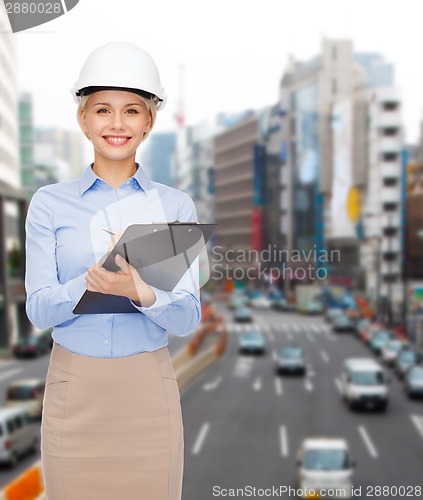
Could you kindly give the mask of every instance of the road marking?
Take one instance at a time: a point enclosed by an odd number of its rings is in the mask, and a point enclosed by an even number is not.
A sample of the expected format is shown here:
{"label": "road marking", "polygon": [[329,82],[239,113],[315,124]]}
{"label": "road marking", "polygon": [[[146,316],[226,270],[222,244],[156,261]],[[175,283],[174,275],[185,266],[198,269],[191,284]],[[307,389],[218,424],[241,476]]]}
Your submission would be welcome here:
{"label": "road marking", "polygon": [[216,389],[219,385],[221,382],[223,377],[222,376],[218,376],[214,381],[203,385],[203,390],[207,391]]}
{"label": "road marking", "polygon": [[19,364],[19,361],[11,360],[6,360],[4,361],[0,361],[0,370],[6,369],[12,366],[15,366]]}
{"label": "road marking", "polygon": [[337,337],[330,331],[326,331],[326,336],[329,340],[333,340],[333,341],[337,339]]}
{"label": "road marking", "polygon": [[293,326],[292,324],[292,329],[297,332],[301,332],[301,328],[298,324],[294,324]]}
{"label": "road marking", "polygon": [[305,391],[306,390],[310,392],[313,390],[313,386],[312,381],[308,378],[306,378],[304,384]]}
{"label": "road marking", "polygon": [[378,453],[367,432],[364,426],[359,426],[358,429],[361,436],[366,446],[368,451],[372,458],[378,458]]}
{"label": "road marking", "polygon": [[196,440],[192,449],[192,454],[196,455],[197,454],[199,453],[203,444],[209,429],[210,425],[208,422],[207,422],[202,425],[202,426]]}
{"label": "road marking", "polygon": [[329,362],[329,358],[326,352],[322,350],[320,352],[322,358],[324,362],[328,363]]}
{"label": "road marking", "polygon": [[420,435],[423,439],[423,417],[421,416],[415,415],[411,415],[410,417]]}
{"label": "road marking", "polygon": [[341,383],[339,379],[335,377],[334,380],[335,385],[339,393],[342,394],[342,392]]}
{"label": "road marking", "polygon": [[279,433],[280,439],[280,443],[281,455],[284,457],[288,456],[288,442],[286,428],[285,426],[280,426]]}
{"label": "road marking", "polygon": [[286,335],[288,339],[289,340],[293,340],[293,336],[292,336],[291,332],[287,332]]}
{"label": "road marking", "polygon": [[276,350],[273,350],[272,353],[272,358],[275,363],[277,360],[277,354]]}
{"label": "road marking", "polygon": [[315,340],[309,332],[307,332],[306,335],[307,339],[312,342],[315,342]]}
{"label": "road marking", "polygon": [[236,332],[241,332],[242,329],[240,324],[235,324],[234,327]]}
{"label": "road marking", "polygon": [[307,371],[307,376],[311,378],[314,378],[315,376],[315,372],[312,366],[308,364],[306,367]]}
{"label": "road marking", "polygon": [[283,392],[282,382],[280,378],[279,377],[275,377],[275,390],[278,396],[281,396]]}
{"label": "road marking", "polygon": [[236,364],[234,368],[234,376],[244,378],[250,375],[251,372],[254,359],[253,357],[240,357],[239,359],[238,357]]}
{"label": "road marking", "polygon": [[15,375],[20,372],[23,371],[23,368],[16,368],[11,370],[10,370],[0,374],[0,381],[4,380]]}
{"label": "road marking", "polygon": [[266,332],[269,339],[269,341],[274,341],[274,336],[272,332],[268,331]]}
{"label": "road marking", "polygon": [[256,391],[261,390],[262,386],[261,377],[257,377],[253,384],[253,389]]}

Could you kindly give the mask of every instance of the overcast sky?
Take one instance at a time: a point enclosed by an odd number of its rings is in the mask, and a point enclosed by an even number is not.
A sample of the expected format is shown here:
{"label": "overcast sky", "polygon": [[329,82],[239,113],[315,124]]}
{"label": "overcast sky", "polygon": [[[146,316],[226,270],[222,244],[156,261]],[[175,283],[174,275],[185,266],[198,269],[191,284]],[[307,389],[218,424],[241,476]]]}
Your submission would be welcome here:
{"label": "overcast sky", "polygon": [[347,38],[353,40],[355,52],[379,52],[395,65],[396,84],[402,89],[405,133],[408,142],[417,141],[419,123],[423,116],[423,66],[420,60],[421,17],[418,0],[404,0],[400,3],[377,0],[309,0],[305,1],[265,0],[255,1],[241,0],[162,0],[158,2],[139,0],[80,0],[79,4],[67,14],[47,24],[15,35],[19,65],[19,89],[29,91],[34,95],[36,125],[51,126],[78,130],[75,118],[75,104],[69,92],[88,54],[96,47],[110,41],[131,41],[149,51],[158,65],[163,85],[169,96],[167,106],[158,116],[157,130],[168,130],[174,127],[173,119],[180,90],[178,67],[183,63],[185,67],[184,89],[187,123],[193,124],[222,111],[235,112],[276,103],[279,81],[291,53],[298,59],[308,60],[319,52],[322,38]]}

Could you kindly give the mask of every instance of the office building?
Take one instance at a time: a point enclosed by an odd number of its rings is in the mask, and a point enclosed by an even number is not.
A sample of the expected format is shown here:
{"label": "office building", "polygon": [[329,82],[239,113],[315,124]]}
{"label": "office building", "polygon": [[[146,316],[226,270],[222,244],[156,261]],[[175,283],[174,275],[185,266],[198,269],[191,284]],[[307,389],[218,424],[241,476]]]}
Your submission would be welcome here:
{"label": "office building", "polygon": [[25,237],[24,226],[27,206],[25,193],[20,188],[20,174],[18,136],[18,101],[15,69],[16,65],[14,41],[13,36],[8,34],[10,27],[8,19],[4,9],[0,9],[0,31],[5,34],[0,37],[0,349],[7,349],[22,336],[28,334],[30,328],[30,324],[25,312],[24,262],[25,258],[24,245]]}

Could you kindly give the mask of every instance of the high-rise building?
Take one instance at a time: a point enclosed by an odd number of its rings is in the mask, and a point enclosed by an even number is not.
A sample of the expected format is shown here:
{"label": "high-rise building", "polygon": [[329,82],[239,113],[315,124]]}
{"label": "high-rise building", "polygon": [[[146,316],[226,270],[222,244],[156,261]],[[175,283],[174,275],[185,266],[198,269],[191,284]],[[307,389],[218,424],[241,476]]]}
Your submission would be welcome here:
{"label": "high-rise building", "polygon": [[[60,181],[71,179],[79,177],[87,166],[84,161],[83,141],[86,140],[80,132],[50,128],[44,128],[36,127],[34,130],[34,136],[35,150],[34,148],[35,163],[40,174],[44,171],[52,173],[54,178]],[[47,178],[51,179],[50,173]]]}
{"label": "high-rise building", "polygon": [[19,101],[18,120],[19,118],[19,141],[20,155],[21,177],[21,185],[28,193],[28,198],[30,198],[35,190],[34,189],[35,182],[34,173],[34,148],[33,125],[33,113],[32,98],[30,94],[25,93],[20,96]]}
{"label": "high-rise building", "polygon": [[[281,229],[286,235],[289,249],[305,252],[316,251],[315,269],[324,269],[330,283],[363,287],[369,292],[394,301],[401,296],[401,274],[398,268],[401,257],[401,169],[400,154],[402,146],[401,108],[399,90],[393,86],[393,67],[379,54],[354,54],[352,42],[347,40],[323,40],[321,54],[305,63],[291,61],[281,80],[281,99],[287,111],[286,123],[287,172],[280,177],[287,180],[286,202],[282,204]],[[381,283],[376,292],[377,279]]]}
{"label": "high-rise building", "polygon": [[143,168],[146,172],[154,181],[173,186],[175,185],[175,181],[173,167],[176,145],[176,134],[173,132],[153,132],[150,136],[142,153],[140,162]]}
{"label": "high-rise building", "polygon": [[0,9],[0,30],[3,34],[0,38],[0,348],[7,349],[12,344],[17,341],[20,336],[28,334],[31,327],[25,311],[24,262],[25,258],[24,247],[25,236],[24,227],[27,205],[25,192],[19,189],[20,183],[19,153],[18,144],[18,100],[15,70],[16,66],[14,41],[12,36],[7,34],[11,29],[4,9]]}
{"label": "high-rise building", "polygon": [[[239,250],[261,250],[262,238],[261,203],[254,203],[254,189],[260,182],[263,164],[263,155],[259,145],[259,121],[258,114],[252,111],[248,111],[227,123],[227,128],[214,136],[214,142],[213,146],[214,156],[215,216],[219,229],[217,233],[216,244],[224,255],[228,256]],[[236,262],[235,266],[239,268],[251,267],[253,263],[246,260]]]}
{"label": "high-rise building", "polygon": [[[405,193],[405,183],[402,178],[402,167],[403,133],[401,111],[402,107],[400,90],[394,86],[369,88],[368,117],[368,174],[364,196],[363,213],[364,233],[370,241],[373,237],[377,264],[367,271],[367,289],[374,298],[385,304],[386,316],[391,315],[393,306],[399,309],[399,304],[403,302],[404,293],[402,281],[403,273],[402,265],[403,259],[403,224],[402,215]],[[367,245],[363,245],[362,250],[366,251]]]}

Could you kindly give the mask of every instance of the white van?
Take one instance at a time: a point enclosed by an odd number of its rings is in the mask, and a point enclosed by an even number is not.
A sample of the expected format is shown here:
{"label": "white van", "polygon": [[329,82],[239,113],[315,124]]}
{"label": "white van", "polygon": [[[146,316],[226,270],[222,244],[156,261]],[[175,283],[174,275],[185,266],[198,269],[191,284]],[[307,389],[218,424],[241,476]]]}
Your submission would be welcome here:
{"label": "white van", "polygon": [[304,439],[297,453],[297,461],[300,491],[301,489],[302,498],[335,498],[352,499],[352,476],[355,463],[351,458],[349,448],[346,440],[341,438],[316,437]]}
{"label": "white van", "polygon": [[389,380],[380,364],[370,358],[350,358],[345,361],[342,370],[340,384],[341,392],[344,399],[351,409],[358,407],[386,410],[389,401],[388,394],[388,385]]}
{"label": "white van", "polygon": [[37,453],[39,450],[39,426],[30,419],[24,408],[10,408],[0,407],[0,462],[8,463],[12,467],[16,466],[19,458],[29,452]]}

